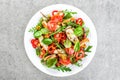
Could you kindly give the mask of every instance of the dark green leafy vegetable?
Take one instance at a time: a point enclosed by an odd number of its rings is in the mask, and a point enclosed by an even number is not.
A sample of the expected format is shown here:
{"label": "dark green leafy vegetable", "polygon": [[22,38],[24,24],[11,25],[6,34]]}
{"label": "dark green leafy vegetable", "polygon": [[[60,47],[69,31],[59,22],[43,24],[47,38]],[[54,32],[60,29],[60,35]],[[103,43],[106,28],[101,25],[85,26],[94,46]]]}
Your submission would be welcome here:
{"label": "dark green leafy vegetable", "polygon": [[35,39],[36,38],[38,38],[43,34],[48,34],[49,31],[47,30],[49,29],[43,28],[39,31],[36,31],[34,34]]}
{"label": "dark green leafy vegetable", "polygon": [[43,43],[47,45],[50,45],[52,42],[52,40],[48,38],[46,38],[42,40]]}
{"label": "dark green leafy vegetable", "polygon": [[77,12],[67,11],[69,10],[65,10],[63,11],[64,15],[64,19],[66,19],[71,18],[73,14],[77,14]]}
{"label": "dark green leafy vegetable", "polygon": [[69,26],[76,27],[80,26],[74,22],[71,22],[71,21],[66,24]]}
{"label": "dark green leafy vegetable", "polygon": [[79,41],[75,43],[74,48],[74,49],[76,52],[80,50],[80,42]]}
{"label": "dark green leafy vegetable", "polygon": [[88,36],[89,32],[89,28],[88,27],[86,28],[85,29],[86,36]]}
{"label": "dark green leafy vegetable", "polygon": [[39,56],[40,54],[40,49],[38,48],[36,48],[36,55]]}
{"label": "dark green leafy vegetable", "polygon": [[53,68],[56,69],[59,71],[65,72],[66,71],[67,72],[72,70],[68,67],[64,66],[60,66]]}
{"label": "dark green leafy vegetable", "polygon": [[51,59],[47,59],[46,63],[47,67],[51,67],[55,65],[57,63],[57,59],[55,58],[49,58]]}
{"label": "dark green leafy vegetable", "polygon": [[78,27],[74,29],[74,33],[76,36],[80,36],[83,35],[83,31],[82,27],[78,26],[80,27]]}
{"label": "dark green leafy vegetable", "polygon": [[70,48],[72,45],[71,41],[67,39],[67,40],[64,41],[64,45],[66,48]]}
{"label": "dark green leafy vegetable", "polygon": [[77,62],[73,64],[77,66],[79,67],[83,65],[78,62]]}
{"label": "dark green leafy vegetable", "polygon": [[51,36],[58,33],[63,31],[66,27],[67,26],[62,26],[50,35]]}
{"label": "dark green leafy vegetable", "polygon": [[31,32],[36,32],[37,31],[35,27],[33,27],[28,31]]}
{"label": "dark green leafy vegetable", "polygon": [[93,46],[88,46],[85,51],[86,52],[92,52],[90,50],[92,47]]}
{"label": "dark green leafy vegetable", "polygon": [[35,38],[39,38],[42,34],[42,32],[41,31],[37,31],[33,34]]}
{"label": "dark green leafy vegetable", "polygon": [[49,30],[47,28],[43,28],[40,30],[42,34],[48,34]]}
{"label": "dark green leafy vegetable", "polygon": [[40,29],[42,27],[42,23],[43,19],[41,18],[35,27],[33,27],[28,31],[31,32],[35,33],[37,31],[36,27],[39,26],[40,26]]}

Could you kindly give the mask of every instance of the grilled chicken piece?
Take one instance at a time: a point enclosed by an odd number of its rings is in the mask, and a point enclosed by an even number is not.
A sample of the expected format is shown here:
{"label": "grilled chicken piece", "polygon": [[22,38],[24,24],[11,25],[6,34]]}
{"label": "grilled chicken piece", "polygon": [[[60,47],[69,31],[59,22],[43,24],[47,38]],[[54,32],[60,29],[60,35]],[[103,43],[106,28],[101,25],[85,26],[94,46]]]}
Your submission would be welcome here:
{"label": "grilled chicken piece", "polygon": [[57,49],[53,52],[56,54],[60,53],[64,53],[66,52],[62,49]]}
{"label": "grilled chicken piece", "polygon": [[69,27],[66,29],[66,34],[69,40],[73,42],[74,43],[78,41],[79,41],[77,37],[74,33],[73,28],[72,30],[71,26],[67,26]]}
{"label": "grilled chicken piece", "polygon": [[43,38],[43,36],[41,36],[40,38],[39,36],[39,41],[41,46],[46,50],[48,50],[48,46],[46,45],[42,42]]}

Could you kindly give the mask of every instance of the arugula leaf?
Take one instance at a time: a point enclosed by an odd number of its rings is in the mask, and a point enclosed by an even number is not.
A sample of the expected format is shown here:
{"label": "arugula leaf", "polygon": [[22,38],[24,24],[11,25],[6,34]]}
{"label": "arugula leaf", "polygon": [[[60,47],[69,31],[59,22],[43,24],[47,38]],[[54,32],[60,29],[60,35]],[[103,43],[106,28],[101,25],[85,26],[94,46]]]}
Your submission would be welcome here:
{"label": "arugula leaf", "polygon": [[49,68],[53,66],[57,63],[57,59],[55,58],[49,58],[51,59],[47,59],[46,64],[48,68],[49,66]]}
{"label": "arugula leaf", "polygon": [[66,24],[69,26],[76,27],[80,26],[74,22],[71,22],[71,21]]}
{"label": "arugula leaf", "polygon": [[60,43],[55,43],[58,48],[62,49],[60,45],[58,44]]}
{"label": "arugula leaf", "polygon": [[77,62],[73,64],[77,66],[79,67],[83,65],[78,62]]}
{"label": "arugula leaf", "polygon": [[72,45],[71,41],[67,39],[67,40],[64,41],[64,45],[66,48],[70,48]]}
{"label": "arugula leaf", "polygon": [[48,45],[52,43],[52,40],[48,38],[46,38],[42,40],[43,43],[47,45]]}
{"label": "arugula leaf", "polygon": [[36,27],[38,26],[42,27],[42,23],[43,19],[41,18],[35,27],[33,27],[28,31],[30,32],[34,32],[34,34],[37,30]]}
{"label": "arugula leaf", "polygon": [[74,48],[74,49],[76,52],[80,50],[80,42],[79,41],[75,43]]}
{"label": "arugula leaf", "polygon": [[49,29],[43,28],[39,31],[37,31],[33,34],[35,38],[39,38],[42,34],[48,34],[49,31],[47,30]]}
{"label": "arugula leaf", "polygon": [[31,27],[33,28],[29,29],[29,32],[36,32],[37,31],[35,27]]}
{"label": "arugula leaf", "polygon": [[88,27],[86,28],[85,29],[86,36],[88,36],[88,35],[90,31]]}
{"label": "arugula leaf", "polygon": [[63,31],[66,27],[67,26],[62,26],[54,32],[50,34],[52,35],[49,36],[51,36],[58,33]]}
{"label": "arugula leaf", "polygon": [[92,46],[88,46],[86,50],[84,51],[87,52],[92,52],[89,50],[93,47]]}
{"label": "arugula leaf", "polygon": [[76,36],[80,36],[83,35],[83,31],[82,27],[78,26],[80,27],[78,27],[74,29],[74,33]]}
{"label": "arugula leaf", "polygon": [[39,56],[40,54],[40,49],[38,48],[36,48],[36,55]]}
{"label": "arugula leaf", "polygon": [[77,12],[68,11],[67,9],[63,11],[64,15],[64,19],[67,19],[72,17],[72,14],[77,14]]}
{"label": "arugula leaf", "polygon": [[71,69],[69,67],[63,66],[60,66],[53,68],[56,69],[59,71],[66,72],[64,71],[68,72],[69,71],[70,73]]}

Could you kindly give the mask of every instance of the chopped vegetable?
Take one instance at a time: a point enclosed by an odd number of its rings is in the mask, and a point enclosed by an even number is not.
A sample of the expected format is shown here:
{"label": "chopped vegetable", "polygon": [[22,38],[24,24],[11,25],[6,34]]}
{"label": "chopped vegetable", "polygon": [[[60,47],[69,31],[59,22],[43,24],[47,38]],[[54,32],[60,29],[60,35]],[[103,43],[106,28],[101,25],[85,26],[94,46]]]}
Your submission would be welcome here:
{"label": "chopped vegetable", "polygon": [[72,45],[71,41],[67,39],[67,40],[64,41],[64,45],[66,48],[70,48]]}
{"label": "chopped vegetable", "polygon": [[89,50],[93,47],[92,46],[88,46],[86,50],[84,51],[87,52],[91,52],[91,50]]}
{"label": "chopped vegetable", "polygon": [[48,38],[46,38],[42,40],[43,43],[47,45],[50,45],[52,42],[52,40]]}
{"label": "chopped vegetable", "polygon": [[74,46],[74,49],[76,52],[80,50],[80,42],[76,42]]}
{"label": "chopped vegetable", "polygon": [[78,26],[80,27],[75,28],[74,30],[74,34],[77,36],[82,36],[83,35],[83,31],[82,27]]}
{"label": "chopped vegetable", "polygon": [[64,66],[60,66],[53,68],[56,69],[59,71],[66,72],[70,72],[72,70],[68,67]]}
{"label": "chopped vegetable", "polygon": [[51,58],[47,60],[46,63],[47,67],[51,67],[55,65],[57,63],[57,59],[55,58]]}

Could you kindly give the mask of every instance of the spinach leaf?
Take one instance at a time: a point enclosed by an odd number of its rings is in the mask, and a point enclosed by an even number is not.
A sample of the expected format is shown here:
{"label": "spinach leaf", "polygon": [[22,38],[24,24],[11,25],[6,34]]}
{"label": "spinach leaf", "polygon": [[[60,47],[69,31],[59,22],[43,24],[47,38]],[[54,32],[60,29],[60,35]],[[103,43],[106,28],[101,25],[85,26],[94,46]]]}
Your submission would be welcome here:
{"label": "spinach leaf", "polygon": [[78,26],[80,27],[75,28],[74,30],[74,34],[77,36],[82,36],[83,35],[83,31],[82,27]]}
{"label": "spinach leaf", "polygon": [[35,38],[39,38],[42,34],[48,34],[49,31],[47,30],[49,29],[43,28],[39,31],[37,31],[33,34]]}
{"label": "spinach leaf", "polygon": [[51,58],[47,60],[46,63],[47,67],[51,67],[55,65],[57,63],[57,59],[55,58]]}
{"label": "spinach leaf", "polygon": [[71,41],[67,39],[67,40],[64,41],[64,45],[66,48],[70,48],[72,45]]}
{"label": "spinach leaf", "polygon": [[74,49],[76,52],[80,50],[80,42],[79,41],[75,43],[74,48]]}
{"label": "spinach leaf", "polygon": [[84,51],[87,52],[92,52],[89,50],[93,47],[92,46],[88,46],[86,50]]}
{"label": "spinach leaf", "polygon": [[46,38],[42,40],[43,43],[47,45],[50,45],[52,42],[52,40],[48,38]]}

